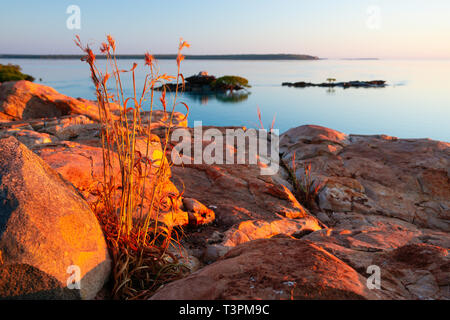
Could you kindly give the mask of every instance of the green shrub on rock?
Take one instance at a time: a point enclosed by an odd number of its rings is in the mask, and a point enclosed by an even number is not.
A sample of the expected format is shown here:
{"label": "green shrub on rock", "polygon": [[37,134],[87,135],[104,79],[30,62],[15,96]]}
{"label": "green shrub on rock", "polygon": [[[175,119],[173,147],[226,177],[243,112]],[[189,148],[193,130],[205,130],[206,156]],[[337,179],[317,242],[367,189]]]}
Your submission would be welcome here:
{"label": "green shrub on rock", "polygon": [[1,82],[12,81],[16,81],[23,80],[34,81],[34,78],[31,76],[26,74],[22,74],[20,66],[11,64],[6,65],[0,64],[0,84]]}
{"label": "green shrub on rock", "polygon": [[236,76],[224,76],[215,80],[211,85],[213,89],[218,90],[231,90],[229,91],[239,90],[251,87],[248,83],[248,80],[242,77]]}

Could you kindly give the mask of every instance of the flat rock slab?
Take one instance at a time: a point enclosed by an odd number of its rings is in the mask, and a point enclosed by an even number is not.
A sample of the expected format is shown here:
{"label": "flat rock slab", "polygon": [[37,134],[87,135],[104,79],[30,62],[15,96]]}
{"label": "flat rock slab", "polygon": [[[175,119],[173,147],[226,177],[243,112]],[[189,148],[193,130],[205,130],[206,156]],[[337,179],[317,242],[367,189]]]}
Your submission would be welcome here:
{"label": "flat rock slab", "polygon": [[158,290],[151,300],[160,300],[173,299],[177,300],[250,299],[272,300],[278,299],[383,299],[383,294],[374,290],[369,290],[366,286],[366,279],[349,266],[316,245],[308,241],[291,239],[261,239],[242,244],[234,248],[216,262],[183,279],[171,283]]}
{"label": "flat rock slab", "polygon": [[[244,163],[240,164],[236,161],[232,164],[196,164],[184,154],[183,158],[191,164],[173,165],[172,170],[174,183],[185,196],[197,199],[215,212],[215,224],[204,227],[199,232],[187,233],[185,246],[194,250],[196,255],[205,262],[210,262],[215,260],[229,249],[239,244],[252,240],[271,237],[280,234],[297,235],[322,229],[322,225],[318,219],[312,216],[297,200],[289,189],[289,183],[278,173],[271,175],[261,175],[261,169],[264,165],[258,160],[255,164],[250,162],[251,155],[247,146],[245,150]],[[234,158],[237,153],[236,139],[231,145],[226,144],[226,138],[227,130],[242,130],[242,128],[222,127],[204,127],[203,130],[215,130],[217,134],[223,134],[223,155],[230,151]],[[200,144],[203,151],[209,147],[212,142],[205,135]],[[187,128],[187,132],[194,138],[194,129]]]}

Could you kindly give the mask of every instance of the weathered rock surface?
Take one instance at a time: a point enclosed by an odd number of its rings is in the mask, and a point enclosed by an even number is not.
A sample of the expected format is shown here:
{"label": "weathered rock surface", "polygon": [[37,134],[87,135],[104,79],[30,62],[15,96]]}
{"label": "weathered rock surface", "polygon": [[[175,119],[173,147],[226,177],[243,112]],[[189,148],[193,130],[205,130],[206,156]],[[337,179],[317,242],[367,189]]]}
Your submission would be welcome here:
{"label": "weathered rock surface", "polygon": [[348,212],[397,218],[423,228],[445,231],[450,231],[450,180],[449,176],[450,160],[450,144],[426,139],[401,139],[385,136],[367,136],[347,135],[326,128],[314,126],[303,126],[290,130],[281,136],[280,147],[285,163],[290,164],[293,154],[296,153],[297,175],[301,178],[304,163],[312,163],[312,175],[326,184],[319,195],[319,206],[321,210],[330,213],[336,212],[343,213]]}
{"label": "weathered rock surface", "polygon": [[12,81],[3,83],[0,87],[0,111],[6,119],[14,120],[59,117],[74,114],[79,114],[84,115],[92,119],[98,120],[98,108],[96,103],[85,99],[77,99],[61,94],[51,87],[23,80],[21,81]]}
{"label": "weathered rock surface", "polygon": [[6,137],[13,136],[28,147],[33,147],[44,144],[48,144],[59,140],[55,137],[46,133],[40,133],[33,130],[25,129],[21,128],[19,129],[14,129],[4,130],[0,131],[0,138],[4,138]]}
{"label": "weathered rock surface", "polygon": [[450,258],[448,249],[443,248],[427,244],[409,244],[376,256],[372,263],[382,266],[382,285],[384,290],[393,292],[398,297],[416,299],[450,299]]}
{"label": "weathered rock surface", "polygon": [[[41,146],[32,150],[37,154],[68,181],[69,181],[79,190],[90,204],[96,203],[103,180],[103,162],[102,149],[97,138],[97,140],[86,141],[64,141],[54,144]],[[175,212],[163,210],[160,211],[159,221],[172,225],[200,224],[204,223],[207,219],[202,217],[200,212],[198,215],[199,221],[196,220],[198,208],[192,208],[192,212],[188,210],[180,202],[180,208]],[[146,189],[144,202],[147,206],[150,201],[156,177],[157,167],[155,163],[148,172],[147,179],[148,181]],[[162,203],[163,195],[169,194],[175,198],[180,194],[174,184],[170,180],[170,170],[164,178],[165,182],[160,192],[161,196],[158,201]],[[161,159],[161,146],[158,139],[150,143],[149,148],[149,158],[156,163]],[[119,183],[120,173],[119,167],[116,158],[113,168],[116,173],[117,183]],[[146,142],[141,139],[140,143],[142,154],[146,153]],[[209,219],[214,219],[214,211],[209,214]],[[164,196],[164,199],[170,200]]]}
{"label": "weathered rock surface", "polygon": [[[311,163],[311,176],[322,185],[317,198],[317,216],[331,228],[308,234],[303,238],[313,241],[348,264],[363,275],[369,265],[376,264],[380,265],[382,276],[382,290],[392,298],[427,299],[448,298],[449,277],[445,280],[433,273],[434,267],[417,267],[414,263],[414,254],[419,254],[426,247],[436,246],[436,250],[429,250],[430,261],[437,259],[445,267],[446,254],[442,253],[450,247],[450,187],[449,170],[450,166],[450,144],[426,139],[400,139],[383,135],[373,136],[348,135],[327,128],[316,126],[301,126],[288,131],[281,136],[280,151],[286,165],[292,167],[291,163],[295,153],[296,171],[297,180],[304,176],[303,165]],[[390,277],[391,269],[387,268],[391,253],[406,247],[411,255],[410,266],[407,258],[403,261],[406,275],[399,277]],[[429,290],[409,289],[421,287]]]}
{"label": "weathered rock surface", "polygon": [[[1,110],[8,113],[0,113],[0,138],[15,137],[29,148],[60,174],[59,179],[63,178],[74,186],[79,193],[91,206],[95,206],[99,195],[98,190],[103,180],[103,159],[100,138],[100,125],[97,118],[97,105],[93,102],[74,99],[60,94],[51,88],[26,82],[8,83],[0,95]],[[83,271],[82,289],[81,293],[76,290],[68,290],[62,281],[71,275],[64,273],[64,278],[54,270],[40,269],[34,265],[32,261],[13,260],[9,256],[1,271],[0,292],[3,297],[34,299],[52,299],[57,298],[68,299],[80,297],[92,299],[95,294],[96,286],[104,284],[95,282],[99,273],[110,274],[101,266],[92,270]],[[189,225],[196,226],[214,221],[214,211],[192,198],[182,199],[177,189],[170,180],[170,169],[161,193],[170,195],[172,201],[179,200],[179,208],[174,212],[161,209],[158,220],[169,225]],[[163,132],[167,126],[169,115],[157,109],[152,112],[141,112],[142,129]],[[54,237],[56,247],[61,241],[55,238],[61,237],[61,232],[54,232],[50,229],[31,228],[34,223],[30,220],[26,226],[32,230],[36,229],[43,234],[38,234],[43,240],[32,234],[36,241],[35,246],[39,246],[48,251],[46,239]],[[162,152],[160,140],[157,136],[152,136],[149,148],[149,157],[157,164],[161,160]],[[81,246],[87,245],[92,242],[91,247],[96,245],[91,238],[96,236],[95,231],[87,237],[84,232],[92,232],[88,228],[82,232],[77,231],[79,223],[75,225],[75,232],[84,237]],[[61,257],[42,252],[42,258],[53,260],[49,265],[67,264]],[[150,197],[156,168],[152,167],[148,177],[149,181],[146,190],[146,202]],[[178,126],[187,126],[187,120],[183,114],[175,112],[172,123]],[[183,258],[191,269],[198,269],[200,264],[196,258],[186,254]],[[141,137],[137,141],[138,150],[144,155],[146,150],[146,139]],[[81,267],[87,269],[91,260],[97,258],[92,253],[92,258],[80,255],[85,261]],[[54,188],[54,197],[61,197],[59,189]],[[65,255],[70,257],[71,252],[65,251]],[[79,103],[87,103],[86,109]],[[162,200],[157,200],[163,206]],[[104,244],[103,234],[101,238]]]}
{"label": "weathered rock surface", "polygon": [[378,299],[385,298],[380,291],[366,289],[366,279],[359,274],[349,266],[316,245],[308,241],[292,239],[261,239],[242,244],[234,248],[213,264],[209,265],[185,278],[168,284],[157,291],[152,300],[180,299],[193,300],[231,299],[261,299],[265,300],[284,299]]}
{"label": "weathered rock surface", "polygon": [[[34,147],[37,145],[51,144],[60,141],[76,141],[100,144],[100,124],[83,115],[70,115],[61,117],[30,119],[26,120],[0,122],[0,137],[16,136],[20,141],[29,147]],[[163,132],[167,126],[168,119],[168,115],[159,110],[154,110],[152,114],[150,127],[152,131],[156,131]],[[187,126],[187,121],[181,113],[175,112],[173,119],[174,125],[181,126]],[[148,129],[149,119],[149,112],[141,112],[143,130]]]}
{"label": "weathered rock surface", "polygon": [[[0,267],[0,297],[17,299],[38,298],[63,299],[75,298],[92,299],[103,286],[109,275],[111,263],[102,231],[93,212],[75,189],[41,159],[14,138],[10,137],[0,140],[0,249],[2,260]],[[71,265],[80,267],[81,290],[67,290],[68,269]]]}
{"label": "weathered rock surface", "polygon": [[[201,142],[202,154],[206,148],[211,147],[211,140],[206,133],[209,129],[216,130],[217,134],[223,134],[223,158],[228,151],[234,159],[232,164],[194,164],[194,145],[191,155],[183,154],[184,164],[172,166],[173,180],[179,191],[183,190],[185,196],[197,199],[215,211],[215,220],[214,224],[204,228],[199,232],[188,234],[185,246],[193,250],[193,254],[206,262],[214,261],[228,250],[236,245],[252,240],[271,237],[279,234],[298,235],[321,229],[322,225],[316,218],[310,215],[304,207],[300,205],[286,185],[289,183],[278,174],[272,175],[261,175],[261,168],[268,166],[260,159],[256,159],[255,165],[250,162],[251,155],[247,147],[244,151],[244,164],[237,164],[237,139],[230,145],[226,144],[227,129],[236,130],[242,128],[208,127],[203,127],[205,134]],[[190,136],[194,137],[193,128],[186,128]]]}
{"label": "weathered rock surface", "polygon": [[[92,205],[99,196],[98,189],[103,180],[103,159],[100,136],[100,125],[97,121],[98,108],[96,103],[82,100],[87,106],[80,105],[81,101],[58,93],[52,88],[24,81],[5,83],[0,94],[0,109],[9,114],[11,119],[0,123],[0,138],[14,136],[40,156],[54,169],[75,186]],[[214,219],[214,213],[211,209],[206,213],[198,207],[194,208],[190,211],[184,208],[183,202],[180,202],[180,207],[174,216],[171,212],[162,212],[159,221],[179,225],[207,223]],[[141,113],[141,124],[143,130],[147,130],[150,125],[151,130],[164,132],[169,120],[169,115],[160,110]],[[161,145],[158,136],[152,136],[149,151],[149,158],[155,161],[161,160]],[[163,188],[161,192],[177,196],[179,192],[170,180],[170,170]],[[156,166],[153,166],[148,177],[149,185],[146,189],[146,198],[150,198],[152,193],[152,186],[155,179]],[[173,124],[179,126],[187,126],[187,121],[181,113],[175,112],[173,118]],[[145,156],[147,142],[142,136],[137,142],[139,151]],[[113,105],[112,111],[115,112],[117,107]],[[117,175],[120,169],[116,165]]]}

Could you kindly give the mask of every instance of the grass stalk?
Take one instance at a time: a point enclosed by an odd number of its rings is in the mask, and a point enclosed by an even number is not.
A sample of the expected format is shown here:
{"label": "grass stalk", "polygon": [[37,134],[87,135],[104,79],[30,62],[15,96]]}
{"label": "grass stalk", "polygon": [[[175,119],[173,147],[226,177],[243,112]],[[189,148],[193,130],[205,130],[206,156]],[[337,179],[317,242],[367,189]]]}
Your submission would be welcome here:
{"label": "grass stalk", "polygon": [[[75,42],[87,55],[81,59],[88,63],[95,88],[98,103],[101,128],[101,139],[103,166],[103,179],[98,188],[99,198],[92,206],[103,229],[113,260],[113,299],[146,299],[163,284],[183,276],[187,270],[168,249],[170,245],[179,245],[178,233],[171,222],[161,223],[158,218],[162,211],[173,217],[178,209],[179,199],[164,191],[164,187],[168,180],[170,165],[165,156],[172,128],[180,83],[180,78],[184,82],[180,66],[183,59],[182,49],[189,46],[186,42],[180,41],[177,59],[177,86],[171,111],[167,118],[165,134],[163,141],[161,159],[150,159],[150,148],[153,136],[151,130],[155,84],[162,84],[175,78],[155,71],[155,61],[151,55],[146,54],[145,63],[150,69],[150,73],[146,75],[142,93],[138,97],[135,74],[136,62],[129,71],[119,69],[116,54],[116,42],[109,34],[99,50],[107,56],[107,67],[104,73],[97,68],[95,55],[88,45],[84,46],[77,35]],[[131,73],[133,88],[133,97],[125,97],[123,88],[121,74]],[[141,113],[148,94],[150,98],[150,112],[146,129],[142,124]],[[108,89],[109,67],[115,81],[115,94],[111,94]],[[138,140],[147,142],[144,156],[138,147]],[[164,92],[161,101],[165,111],[166,102]],[[118,112],[112,112],[112,105],[119,105]],[[187,105],[182,103],[188,110]]]}

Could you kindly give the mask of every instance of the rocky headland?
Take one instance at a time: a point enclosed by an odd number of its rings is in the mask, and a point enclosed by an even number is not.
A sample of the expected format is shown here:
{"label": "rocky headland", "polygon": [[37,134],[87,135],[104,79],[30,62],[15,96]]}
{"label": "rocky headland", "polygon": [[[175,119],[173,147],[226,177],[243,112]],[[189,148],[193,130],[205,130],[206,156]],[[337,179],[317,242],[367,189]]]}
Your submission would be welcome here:
{"label": "rocky headland", "polygon": [[[182,199],[175,217],[171,222],[184,229],[182,261],[192,270],[186,277],[163,286],[153,295],[154,299],[450,299],[450,143],[425,139],[401,139],[384,135],[351,135],[320,126],[304,125],[289,130],[280,136],[280,170],[273,176],[261,176],[261,163],[227,165],[209,164],[172,165],[165,188]],[[79,299],[108,298],[108,280],[111,276],[111,257],[92,207],[98,197],[98,185],[102,178],[102,156],[97,105],[92,101],[67,97],[49,87],[24,81],[0,84],[0,299]],[[305,166],[310,166],[309,173],[318,187],[312,203],[302,203],[293,182],[293,175],[300,181],[305,177]],[[162,150],[161,139],[168,117],[161,111],[154,111],[152,150]],[[77,264],[81,269],[81,290],[66,289],[67,268]],[[379,266],[381,273],[380,289],[367,287],[370,266]],[[176,127],[190,129],[182,114],[175,114]],[[211,142],[204,140],[202,146],[206,147]],[[235,144],[224,148],[235,150]],[[167,218],[162,210],[160,220]],[[216,127],[221,132],[227,127]]]}

